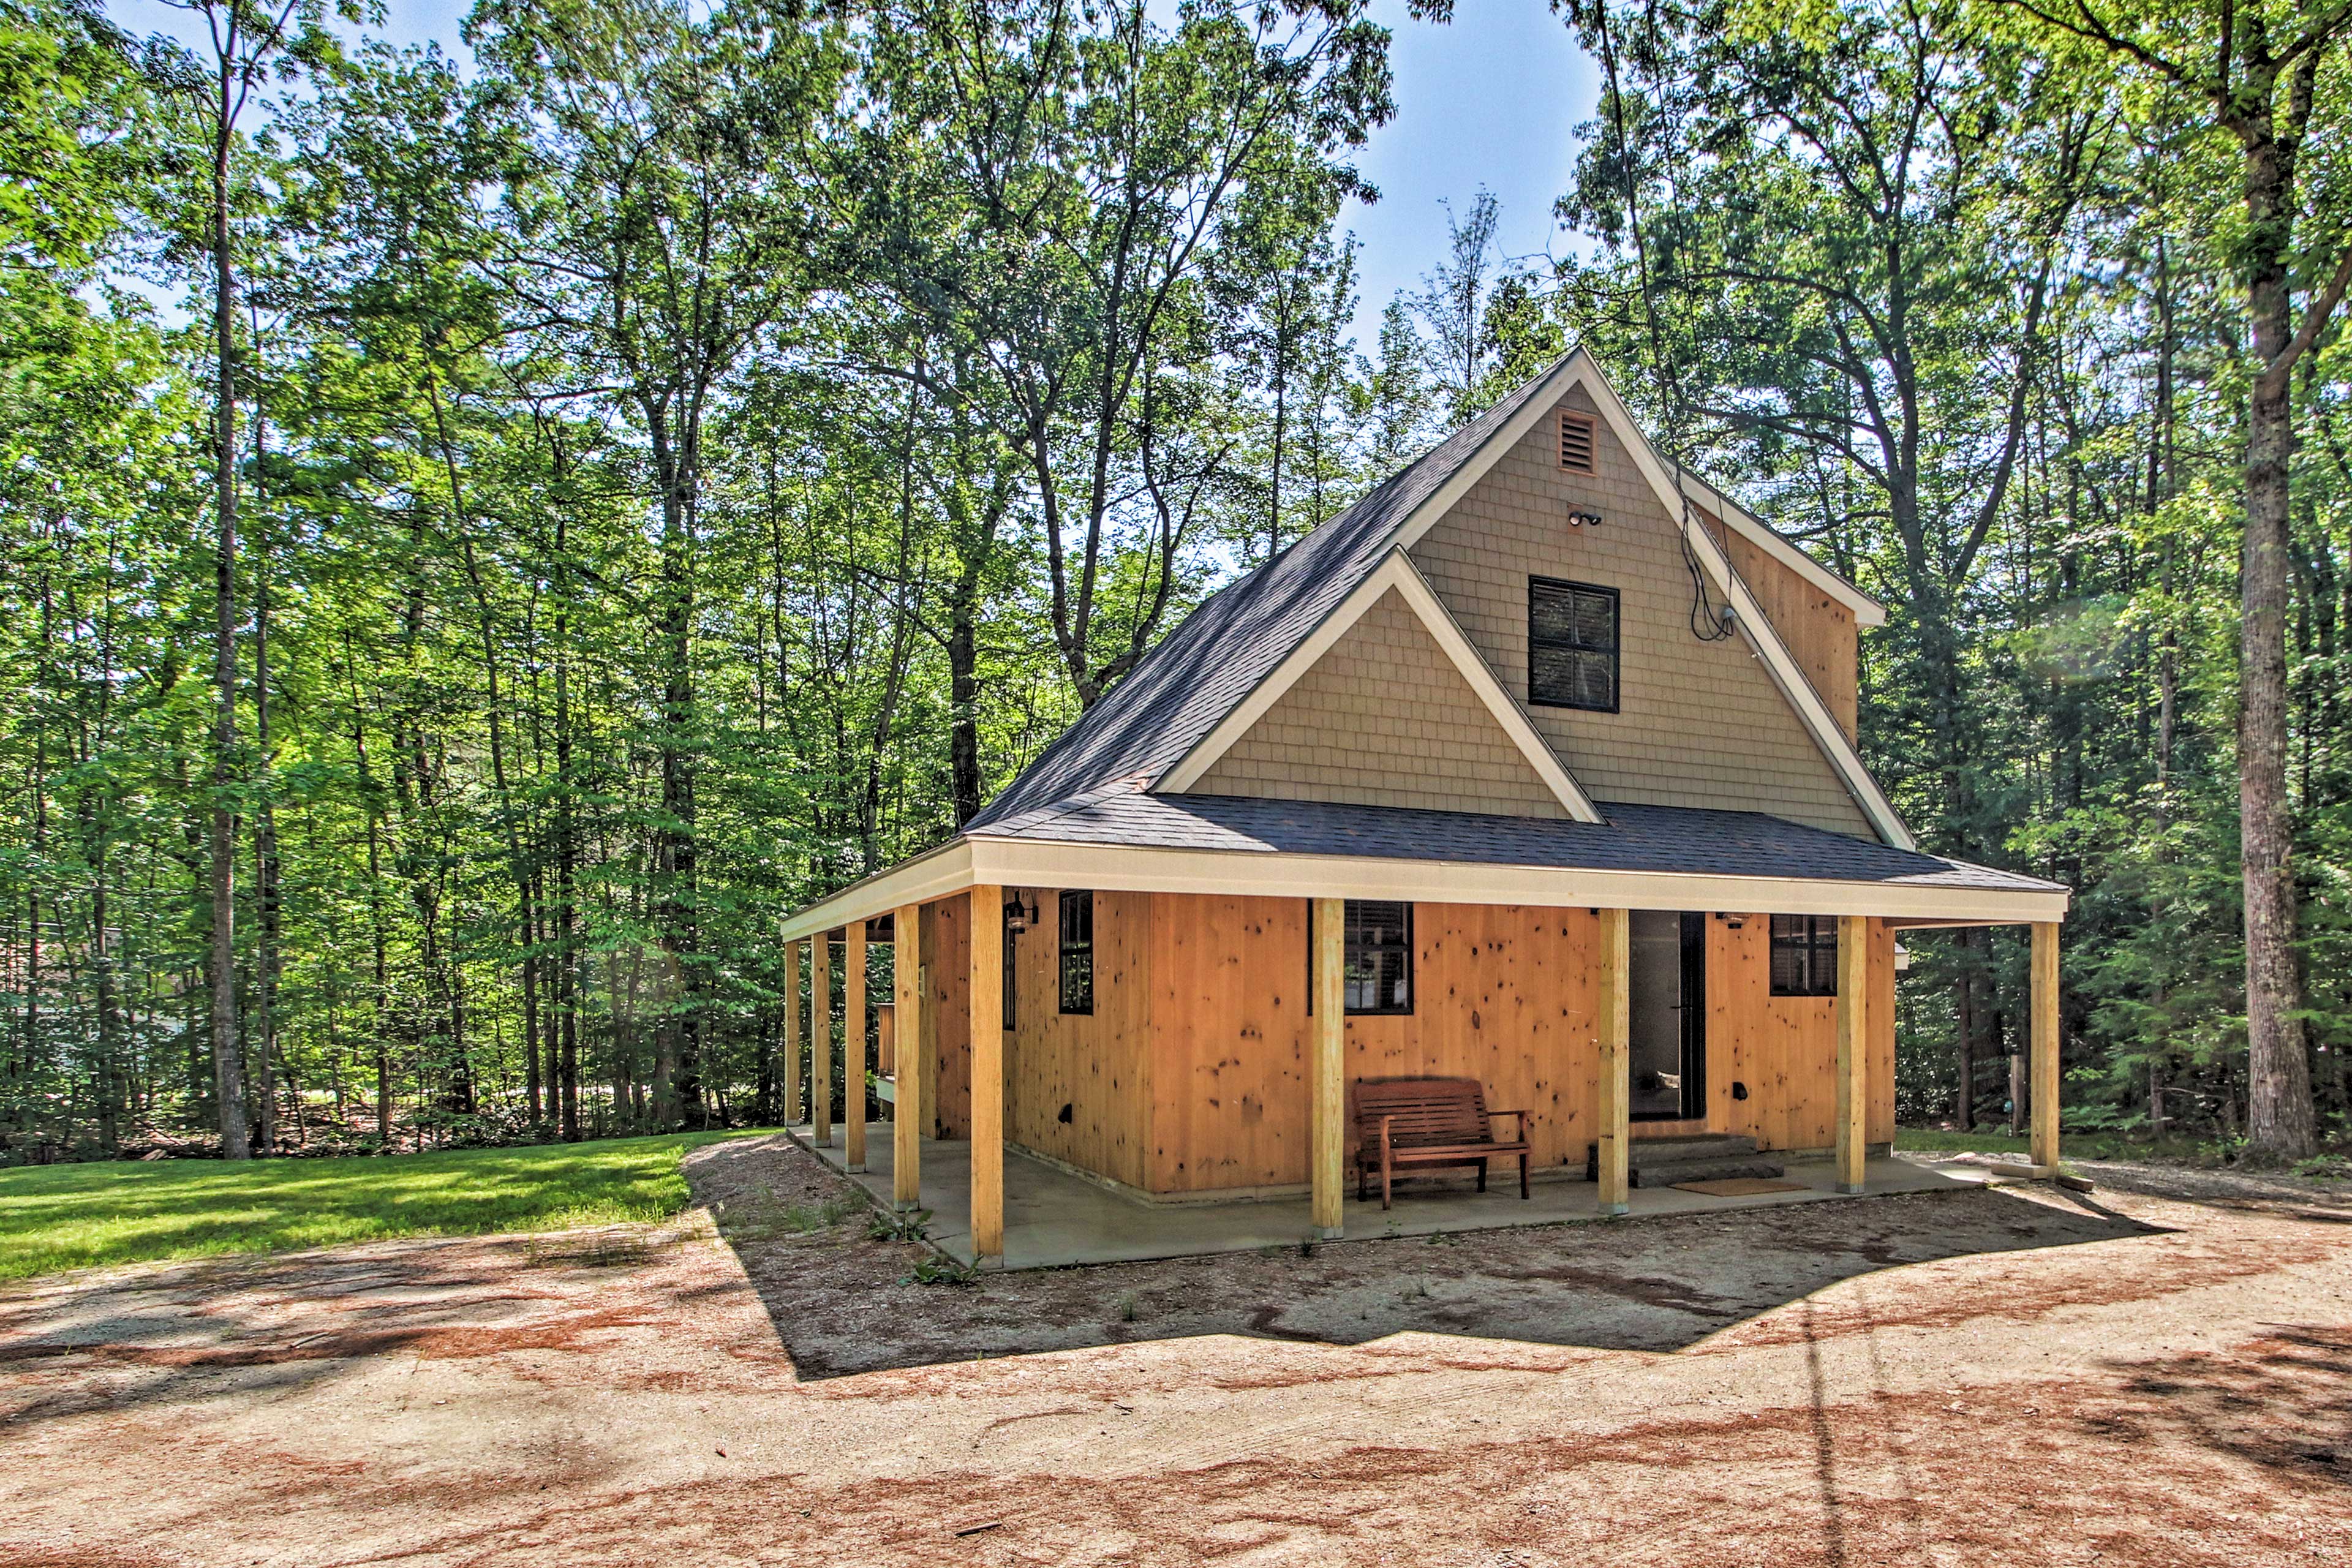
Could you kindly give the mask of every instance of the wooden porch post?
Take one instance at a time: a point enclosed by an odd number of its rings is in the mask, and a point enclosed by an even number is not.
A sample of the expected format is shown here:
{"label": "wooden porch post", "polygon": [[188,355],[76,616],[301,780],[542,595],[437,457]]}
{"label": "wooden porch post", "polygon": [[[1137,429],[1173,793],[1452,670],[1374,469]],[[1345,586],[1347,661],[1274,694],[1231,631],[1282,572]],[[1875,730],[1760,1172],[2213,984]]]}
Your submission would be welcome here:
{"label": "wooden porch post", "polygon": [[815,932],[812,942],[811,1100],[810,1121],[813,1142],[819,1146],[829,1146],[832,1137],[831,1103],[832,1084],[831,931]]}
{"label": "wooden porch post", "polygon": [[1312,962],[1313,1013],[1309,1055],[1312,1220],[1318,1237],[1333,1240],[1343,1235],[1345,1001],[1344,982],[1344,900],[1318,898],[1313,901],[1314,953]]}
{"label": "wooden porch post", "polygon": [[800,988],[802,943],[797,941],[786,943],[783,954],[783,982],[786,1002],[784,1020],[784,1054],[785,1059],[782,1122],[788,1126],[800,1121],[802,1100],[802,1005]]}
{"label": "wooden porch post", "polygon": [[925,1037],[921,1024],[924,965],[919,906],[909,904],[894,911],[894,1014],[897,1046],[894,1063],[893,1152],[893,1196],[897,1208],[910,1211],[919,1207],[920,1131],[927,1110],[921,1068]]}
{"label": "wooden porch post", "polygon": [[845,1169],[851,1173],[862,1173],[866,1167],[867,1044],[867,923],[863,918],[852,921],[845,930],[844,1076]]}
{"label": "wooden porch post", "polygon": [[1840,1193],[1859,1194],[1865,1190],[1867,1089],[1869,919],[1843,915],[1838,923],[1835,1137],[1835,1186]]}
{"label": "wooden porch post", "polygon": [[1601,945],[1601,986],[1599,1048],[1598,1208],[1603,1215],[1622,1215],[1629,1213],[1630,1099],[1630,912],[1622,908],[1600,910]]}
{"label": "wooden porch post", "polygon": [[2060,1160],[2059,1119],[2060,1076],[2059,1022],[2058,926],[2055,922],[2035,922],[2031,927],[2030,1053],[2031,1162],[2046,1175],[2056,1173]]}
{"label": "wooden porch post", "polygon": [[971,1097],[970,1119],[971,1226],[975,1260],[1001,1262],[1003,1251],[1003,897],[1002,886],[981,884],[971,889],[970,975],[968,980]]}

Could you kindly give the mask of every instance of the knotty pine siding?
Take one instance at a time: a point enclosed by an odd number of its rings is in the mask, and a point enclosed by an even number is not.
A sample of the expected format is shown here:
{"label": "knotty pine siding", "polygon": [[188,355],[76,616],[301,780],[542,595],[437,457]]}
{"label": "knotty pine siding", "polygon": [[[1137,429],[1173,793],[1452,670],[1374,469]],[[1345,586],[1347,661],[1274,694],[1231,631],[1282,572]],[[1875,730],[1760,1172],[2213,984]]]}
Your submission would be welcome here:
{"label": "knotty pine siding", "polygon": [[[1165,1194],[1298,1184],[1307,1180],[1306,900],[1167,894],[1152,896],[1150,1190]],[[1411,1016],[1355,1016],[1347,1023],[1346,1069],[1349,1079],[1413,1075],[1477,1077],[1492,1109],[1528,1109],[1535,1164],[1581,1166],[1597,1131],[1599,920],[1591,910],[1423,903],[1415,905],[1415,1009]],[[1753,1134],[1767,1150],[1821,1150],[1833,1143],[1836,1027],[1833,1000],[1769,996],[1769,918],[1743,914],[1739,930],[1711,915],[1708,921],[1708,1114],[1704,1130]],[[1894,932],[1873,923],[1867,1138],[1884,1143],[1894,1135]],[[1734,1082],[1747,1084],[1747,1100],[1732,1099]]]}
{"label": "knotty pine siding", "polygon": [[1381,596],[1192,787],[1197,793],[1557,818],[1569,815],[1408,604],[1393,589]]}
{"label": "knotty pine siding", "polygon": [[[1096,1015],[1061,1018],[1045,960],[1055,946],[1049,922],[1016,940],[1021,989],[1015,1030],[1006,1037],[1006,1128],[1010,1140],[1136,1187],[1167,1194],[1302,1184],[1307,1180],[1307,902],[1297,899],[1123,893],[1097,895]],[[1537,1166],[1580,1166],[1596,1131],[1599,921],[1591,910],[1416,903],[1415,1010],[1412,1016],[1351,1017],[1346,1028],[1349,1079],[1408,1075],[1476,1076],[1493,1109],[1528,1109]],[[1704,1131],[1750,1133],[1768,1150],[1821,1150],[1834,1142],[1836,1017],[1833,999],[1769,996],[1769,915],[1743,913],[1707,918],[1708,1111]],[[969,1136],[969,1033],[964,1002],[968,901],[960,896],[924,906],[924,934],[933,956],[926,1014],[939,1136]],[[1894,931],[1872,922],[1867,1139],[1884,1144],[1894,1133]],[[1039,889],[1040,913],[1051,910],[1055,889]]]}
{"label": "knotty pine siding", "polygon": [[[1598,431],[1595,475],[1564,472],[1557,463],[1557,423],[1548,416],[1500,459],[1410,552],[1412,559],[1515,699],[1528,700],[1528,578],[1537,575],[1615,587],[1621,595],[1620,712],[1610,714],[1528,704],[1529,716],[1590,794],[1601,800],[1762,811],[1833,831],[1874,837],[1867,821],[1744,637],[1702,643],[1690,631],[1691,588],[1674,521],[1605,422]],[[1599,510],[1606,520],[1600,526],[1570,527],[1566,516],[1573,505]],[[1569,406],[1591,408],[1580,387],[1570,395]]]}
{"label": "knotty pine siding", "polygon": [[1150,1096],[1144,1083],[1150,1044],[1149,952],[1150,895],[1132,892],[1098,892],[1094,895],[1094,1013],[1066,1016],[1059,1012],[1058,889],[1021,889],[1035,897],[1040,923],[1009,939],[1013,945],[1017,989],[1014,1027],[1005,1035],[1006,1130],[1011,1142],[1133,1186],[1143,1186]]}

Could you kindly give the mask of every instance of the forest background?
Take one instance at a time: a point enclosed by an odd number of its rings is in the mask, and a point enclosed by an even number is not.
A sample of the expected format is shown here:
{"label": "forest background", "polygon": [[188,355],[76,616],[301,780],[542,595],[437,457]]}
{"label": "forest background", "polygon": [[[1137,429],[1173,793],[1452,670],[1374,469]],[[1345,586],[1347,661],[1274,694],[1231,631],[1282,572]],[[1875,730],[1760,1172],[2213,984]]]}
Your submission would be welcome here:
{"label": "forest background", "polygon": [[[458,56],[381,41],[381,14],[305,0],[185,0],[170,42],[77,0],[0,1],[0,1163],[152,1151],[324,1152],[773,1121],[782,1113],[782,911],[948,837],[1206,593],[1282,548],[1574,342],[1590,346],[1665,444],[1891,607],[1862,647],[1864,753],[1930,848],[2071,883],[2063,1013],[2068,1125],[2296,1158],[2346,1134],[2352,1035],[2352,355],[2340,323],[2352,260],[2352,0],[1682,0],[1556,8],[1606,79],[1546,257],[1506,256],[1492,198],[1468,194],[1447,213],[1442,261],[1358,341],[1360,150],[1393,111],[1388,35],[1353,1],[480,0]],[[2022,944],[1983,932],[1912,936],[1897,1059],[1902,1117],[1964,1125],[2007,1117],[2025,1012]]]}

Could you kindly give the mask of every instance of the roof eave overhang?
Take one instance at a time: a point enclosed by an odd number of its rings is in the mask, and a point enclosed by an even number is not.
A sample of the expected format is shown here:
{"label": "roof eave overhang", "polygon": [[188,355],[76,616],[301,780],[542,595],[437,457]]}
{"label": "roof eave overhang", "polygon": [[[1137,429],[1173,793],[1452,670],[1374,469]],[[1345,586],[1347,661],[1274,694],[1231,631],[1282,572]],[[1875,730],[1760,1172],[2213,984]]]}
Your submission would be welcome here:
{"label": "roof eave overhang", "polygon": [[853,886],[786,919],[781,935],[787,942],[981,885],[1056,887],[1229,896],[1381,898],[1427,902],[1869,916],[1920,923],[1986,924],[2057,921],[2065,916],[2072,894],[2053,883],[2021,889],[1948,887],[1911,881],[1849,880],[1701,873],[1614,870],[1244,850],[1171,848],[980,835],[961,837],[941,850]]}

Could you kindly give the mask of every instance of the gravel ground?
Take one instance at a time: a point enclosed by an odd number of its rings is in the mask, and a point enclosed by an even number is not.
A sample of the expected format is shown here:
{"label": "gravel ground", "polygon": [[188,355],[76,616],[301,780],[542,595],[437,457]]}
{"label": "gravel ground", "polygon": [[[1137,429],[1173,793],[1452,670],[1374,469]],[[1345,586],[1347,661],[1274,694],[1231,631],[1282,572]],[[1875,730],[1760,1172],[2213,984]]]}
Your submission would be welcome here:
{"label": "gravel ground", "polygon": [[669,1226],[371,1246],[269,1258],[91,1271],[0,1291],[0,1563],[1183,1563],[1297,1564],[2286,1563],[2352,1563],[2352,1196],[2338,1184],[2105,1166],[2093,1195],[2014,1187],[1685,1217],[993,1277],[971,1286],[911,1283],[922,1247],[867,1236],[868,1209],[799,1150],[765,1139],[711,1145],[689,1160],[699,1206]]}

